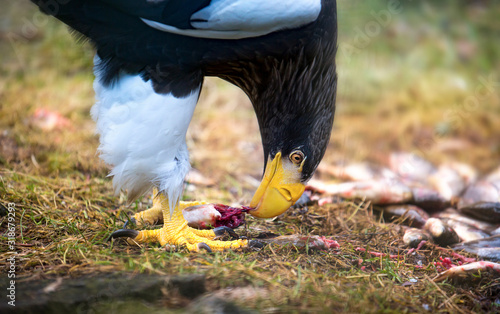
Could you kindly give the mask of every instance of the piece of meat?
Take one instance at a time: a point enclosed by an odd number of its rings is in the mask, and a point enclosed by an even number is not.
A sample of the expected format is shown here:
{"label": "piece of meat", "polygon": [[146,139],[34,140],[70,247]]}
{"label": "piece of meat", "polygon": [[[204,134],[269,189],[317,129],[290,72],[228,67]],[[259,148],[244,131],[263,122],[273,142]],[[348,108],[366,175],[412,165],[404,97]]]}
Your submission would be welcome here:
{"label": "piece of meat", "polygon": [[485,181],[479,181],[467,187],[458,204],[459,209],[466,206],[474,204],[480,202],[500,202],[500,186],[494,182]]}
{"label": "piece of meat", "polygon": [[374,204],[392,204],[403,203],[412,200],[413,196],[409,187],[396,180],[383,179],[385,180],[373,180],[353,182],[348,182],[333,184],[329,184],[316,180],[311,180],[308,184],[307,188],[319,193],[337,196],[349,199],[365,199],[372,202]]}
{"label": "piece of meat", "polygon": [[432,187],[436,189],[438,192],[445,200],[450,201],[460,195],[466,187],[463,179],[458,172],[451,168],[445,165],[441,165],[430,177],[429,175],[428,181]]}
{"label": "piece of meat", "polygon": [[243,206],[239,208],[229,206],[221,204],[204,204],[195,206],[188,207],[183,210],[183,216],[187,221],[189,226],[194,228],[205,229],[214,228],[224,226],[234,229],[245,223],[245,213],[252,209],[249,207]]}
{"label": "piece of meat", "polygon": [[497,225],[469,217],[459,213],[458,211],[452,208],[447,208],[446,210],[435,215],[437,218],[446,219],[457,221],[463,223],[480,230],[487,233],[489,233],[499,226]]}
{"label": "piece of meat", "polygon": [[500,261],[500,235],[495,235],[495,236],[457,244],[451,247],[455,250],[461,250],[465,251],[469,253],[476,254],[479,258],[488,259],[494,261]]}
{"label": "piece of meat", "polygon": [[55,129],[65,129],[71,127],[71,121],[58,112],[43,108],[37,108],[35,112],[30,118],[32,125],[44,131],[51,131]]}
{"label": "piece of meat", "polygon": [[462,222],[450,219],[443,219],[445,223],[453,229],[460,239],[462,241],[466,242],[485,238],[489,237],[489,234],[475,228]]}
{"label": "piece of meat", "polygon": [[308,236],[298,235],[284,235],[286,236],[268,237],[259,237],[258,241],[267,243],[271,244],[275,244],[283,246],[286,245],[292,245],[297,248],[301,249],[305,248],[318,249],[326,250],[329,249],[339,248],[340,246],[337,241],[327,237],[323,236],[312,235]]}
{"label": "piece of meat", "polygon": [[472,184],[477,181],[478,177],[478,173],[476,169],[475,169],[471,166],[467,164],[458,162],[449,162],[444,165],[454,170],[461,176],[464,181],[465,185],[468,186]]}
{"label": "piece of meat", "polygon": [[243,224],[244,224],[245,220],[245,213],[253,208],[247,206],[243,206],[239,208],[229,206],[221,204],[214,204],[215,209],[221,214],[221,217],[216,220],[214,227],[226,226],[233,229],[238,227]]}
{"label": "piece of meat", "polygon": [[389,169],[381,166],[365,162],[360,163],[356,163],[345,165],[338,165],[320,164],[318,167],[318,171],[321,173],[325,173],[339,179],[349,181],[362,181],[380,179],[395,179],[397,175]]}
{"label": "piece of meat", "polygon": [[408,228],[405,232],[404,236],[403,237],[403,241],[405,245],[411,248],[417,248],[422,241],[427,241],[431,240],[431,236],[426,230],[415,228]]}
{"label": "piece of meat", "polygon": [[217,220],[221,218],[221,213],[215,209],[214,204],[204,204],[202,205],[193,206],[185,208],[182,212],[184,217],[187,221],[189,226],[195,228],[202,229],[206,229],[210,228],[215,227]]}
{"label": "piece of meat", "polygon": [[426,184],[429,176],[433,174],[437,170],[435,166],[431,163],[423,158],[416,155],[416,154],[404,152],[395,152],[390,154],[389,159],[389,165],[390,169],[394,172],[405,182],[417,182],[421,183]]}
{"label": "piece of meat", "polygon": [[393,205],[380,208],[385,219],[392,221],[399,219],[403,220],[402,223],[406,225],[420,228],[424,226],[426,222],[429,218],[429,215],[422,209],[416,206],[412,205]]}
{"label": "piece of meat", "polygon": [[460,242],[460,239],[454,230],[443,222],[443,221],[437,218],[429,218],[423,228],[428,231],[432,236],[435,242],[440,245],[445,246],[453,244]]}
{"label": "piece of meat", "polygon": [[410,187],[413,195],[413,199],[411,203],[429,212],[435,212],[440,211],[450,206],[449,200],[447,200],[437,191],[428,187]]}
{"label": "piece of meat", "polygon": [[496,223],[496,224],[500,223],[500,202],[479,202],[461,207],[459,209],[461,213],[490,223]]}
{"label": "piece of meat", "polygon": [[445,271],[441,273],[432,280],[435,282],[439,282],[451,277],[455,277],[464,275],[468,273],[482,271],[493,271],[500,275],[500,264],[492,262],[486,261],[473,262],[473,263],[456,266],[454,266]]}

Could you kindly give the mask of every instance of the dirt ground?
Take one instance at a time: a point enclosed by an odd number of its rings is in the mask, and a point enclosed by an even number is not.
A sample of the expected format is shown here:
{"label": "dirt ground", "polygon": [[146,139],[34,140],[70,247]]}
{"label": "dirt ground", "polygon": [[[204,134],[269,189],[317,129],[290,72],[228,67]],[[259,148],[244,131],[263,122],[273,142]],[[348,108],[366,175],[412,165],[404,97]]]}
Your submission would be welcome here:
{"label": "dirt ground", "polygon": [[[3,10],[0,14],[0,259],[2,289],[9,289],[10,256],[15,252],[15,282],[18,287],[16,303],[23,305],[23,297],[38,295],[48,299],[65,293],[64,285],[76,280],[142,276],[162,277],[197,275],[204,277],[204,290],[197,295],[184,294],[166,285],[146,294],[112,294],[109,287],[83,291],[91,296],[73,301],[84,312],[130,312],[139,310],[176,312],[208,310],[220,305],[238,311],[277,312],[499,312],[500,279],[489,273],[436,283],[431,280],[441,271],[439,264],[442,258],[458,259],[450,250],[428,244],[412,255],[402,242],[402,231],[399,225],[382,222],[369,202],[347,200],[336,204],[310,207],[308,211],[291,209],[284,215],[272,220],[259,220],[249,217],[245,226],[235,230],[241,235],[254,237],[262,232],[330,236],[340,244],[340,248],[325,250],[269,245],[259,250],[252,249],[219,253],[190,253],[181,248],[174,250],[152,245],[130,246],[123,241],[107,242],[110,233],[120,228],[130,215],[151,205],[150,195],[146,195],[128,207],[124,193],[115,197],[107,168],[96,154],[98,141],[89,112],[94,101],[92,66],[93,48],[87,43],[76,43],[64,26],[39,14],[29,1],[0,1]],[[500,165],[500,44],[497,37],[500,32],[500,1],[422,1],[417,3],[400,0],[397,12],[390,11],[386,0],[375,3],[339,0],[338,95],[336,121],[324,163],[329,164],[368,160],[382,165],[392,151],[412,152],[436,164],[452,161],[465,162],[484,175]],[[257,123],[249,100],[238,88],[210,77],[205,83],[187,138],[193,167],[216,182],[214,186],[189,185],[183,199],[248,205],[262,172],[263,155]],[[15,250],[9,246],[9,215],[15,211]],[[43,119],[44,111],[56,113],[56,124],[51,124]],[[10,290],[3,290],[0,309],[9,309],[5,295]],[[38,304],[39,308],[49,311],[49,306]],[[386,254],[372,255],[369,251]]]}

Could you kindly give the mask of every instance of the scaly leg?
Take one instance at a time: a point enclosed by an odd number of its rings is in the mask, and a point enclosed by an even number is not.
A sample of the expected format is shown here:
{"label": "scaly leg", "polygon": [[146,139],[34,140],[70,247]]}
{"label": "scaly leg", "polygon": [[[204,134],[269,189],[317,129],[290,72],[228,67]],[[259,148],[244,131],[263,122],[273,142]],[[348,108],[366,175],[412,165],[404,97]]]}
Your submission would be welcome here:
{"label": "scaly leg", "polygon": [[163,218],[162,205],[159,197],[155,197],[158,195],[158,189],[153,187],[153,193],[152,197],[153,201],[153,206],[150,208],[137,213],[128,221],[125,223],[124,228],[131,222],[137,226],[142,227],[146,225],[150,225],[150,226],[163,223]]}
{"label": "scaly leg", "polygon": [[175,245],[185,245],[191,251],[198,251],[202,249],[217,251],[221,251],[227,249],[234,249],[248,246],[248,241],[244,240],[224,241],[214,240],[215,237],[219,235],[217,231],[211,230],[198,230],[187,226],[187,222],[182,215],[182,210],[187,207],[203,204],[203,202],[180,202],[174,211],[171,218],[168,201],[162,193],[155,196],[152,209],[144,211],[141,217],[144,221],[153,222],[158,220],[158,213],[160,210],[163,216],[164,226],[160,229],[139,231],[128,229],[122,229],[115,232],[111,235],[112,238],[123,237],[129,237],[139,243],[158,242],[162,245],[170,244]]}

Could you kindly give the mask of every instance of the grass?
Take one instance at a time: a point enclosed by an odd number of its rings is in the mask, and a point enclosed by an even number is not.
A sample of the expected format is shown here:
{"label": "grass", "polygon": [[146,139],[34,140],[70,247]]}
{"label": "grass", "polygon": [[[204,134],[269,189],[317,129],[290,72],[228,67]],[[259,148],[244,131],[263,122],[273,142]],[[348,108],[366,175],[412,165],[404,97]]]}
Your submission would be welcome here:
{"label": "grass", "polygon": [[[27,25],[36,21],[36,11],[27,1],[14,4],[0,1],[6,7],[0,23],[0,51],[2,55],[0,86],[0,203],[5,209],[13,202],[16,209],[17,279],[26,281],[60,277],[76,278],[113,272],[167,274],[206,274],[209,291],[220,291],[227,288],[252,287],[265,292],[258,297],[235,297],[235,302],[262,312],[386,312],[494,312],[498,310],[499,279],[486,274],[465,281],[437,283],[430,281],[438,272],[434,264],[441,257],[453,257],[449,251],[429,245],[414,255],[407,255],[398,226],[385,223],[371,213],[371,204],[350,202],[311,208],[307,214],[292,211],[276,220],[262,221],[249,218],[247,227],[238,233],[254,237],[260,230],[286,234],[332,235],[341,245],[340,249],[324,251],[270,245],[259,251],[243,251],[193,255],[183,250],[172,251],[153,245],[133,247],[121,242],[106,242],[109,233],[121,227],[131,213],[152,205],[148,194],[127,208],[124,195],[114,196],[107,168],[94,153],[99,141],[88,113],[93,102],[92,79],[92,48],[87,44],[77,45],[64,27],[50,19],[39,21],[35,31],[26,33]],[[500,12],[499,1],[420,3],[403,2],[403,9],[365,46],[349,56],[341,50],[343,46],[355,44],[356,31],[375,19],[370,13],[387,9],[386,2],[339,1],[339,89],[336,122],[325,162],[368,160],[380,162],[393,150],[414,151],[435,163],[457,160],[469,163],[485,174],[498,165],[500,128],[499,60],[500,48],[495,37],[500,31],[497,17]],[[193,166],[218,182],[215,187],[198,187],[186,190],[185,199],[247,204],[255,188],[248,178],[260,178],[263,162],[257,123],[250,102],[238,89],[219,80],[208,79],[187,138]],[[72,122],[69,128],[45,132],[38,129],[29,120],[37,108],[56,110]],[[181,311],[189,302],[176,295],[166,294],[151,307],[158,309],[162,306]],[[9,255],[6,215],[0,218],[0,265],[5,266]],[[481,77],[491,79],[492,91],[476,95]],[[378,257],[359,251],[358,247],[383,253],[396,254],[402,258]]]}

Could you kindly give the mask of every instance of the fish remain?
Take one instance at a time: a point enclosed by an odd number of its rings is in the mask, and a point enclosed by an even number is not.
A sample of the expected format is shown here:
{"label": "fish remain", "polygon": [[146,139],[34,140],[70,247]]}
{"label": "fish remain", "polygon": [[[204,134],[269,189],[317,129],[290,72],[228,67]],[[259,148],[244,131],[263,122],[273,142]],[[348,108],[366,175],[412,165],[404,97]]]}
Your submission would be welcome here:
{"label": "fish remain", "polygon": [[245,206],[238,208],[220,204],[203,204],[185,208],[182,212],[190,227],[201,229],[206,229],[224,226],[234,229],[245,223],[245,214],[252,208]]}
{"label": "fish remain", "polygon": [[[386,221],[395,223],[404,233],[402,240],[404,245],[414,250],[426,243],[448,246],[455,251],[463,251],[491,261],[500,261],[500,167],[488,175],[480,176],[470,165],[454,162],[449,162],[436,166],[415,154],[400,152],[390,154],[385,166],[365,162],[342,165],[321,165],[318,169],[320,177],[309,181],[305,191],[310,193],[310,199],[319,206],[340,202],[344,199],[359,200],[372,205],[373,211]],[[331,181],[324,181],[328,176],[336,178]],[[458,269],[450,273],[456,273]]]}
{"label": "fish remain", "polygon": [[373,180],[354,182],[346,182],[334,184],[329,184],[316,180],[311,180],[308,184],[307,189],[323,194],[333,195],[348,199],[365,198],[371,201],[375,204],[386,204],[403,203],[412,200],[413,196],[411,189],[396,180],[386,179],[382,180]]}
{"label": "fish remain", "polygon": [[497,272],[495,273],[500,274],[500,264],[492,262],[486,261],[479,261],[468,264],[456,266],[453,266],[441,273],[432,280],[435,282],[440,282],[450,277],[455,277],[464,275],[471,272],[488,271]]}

